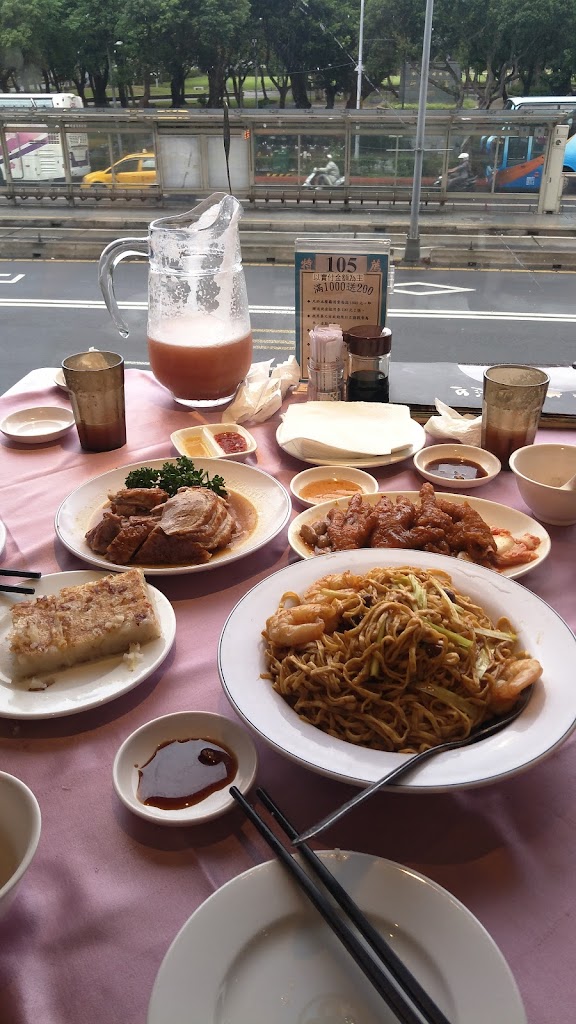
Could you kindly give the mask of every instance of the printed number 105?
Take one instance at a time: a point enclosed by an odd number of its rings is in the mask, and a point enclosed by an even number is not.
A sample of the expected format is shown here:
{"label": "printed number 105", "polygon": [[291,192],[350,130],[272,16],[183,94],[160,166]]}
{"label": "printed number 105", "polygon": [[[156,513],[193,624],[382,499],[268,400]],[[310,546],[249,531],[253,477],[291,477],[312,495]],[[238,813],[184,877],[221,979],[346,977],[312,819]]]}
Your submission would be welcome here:
{"label": "printed number 105", "polygon": [[329,256],[328,259],[328,271],[331,272],[337,271],[338,272],[354,272],[357,268],[357,261],[356,257],[351,257],[337,256],[339,257]]}

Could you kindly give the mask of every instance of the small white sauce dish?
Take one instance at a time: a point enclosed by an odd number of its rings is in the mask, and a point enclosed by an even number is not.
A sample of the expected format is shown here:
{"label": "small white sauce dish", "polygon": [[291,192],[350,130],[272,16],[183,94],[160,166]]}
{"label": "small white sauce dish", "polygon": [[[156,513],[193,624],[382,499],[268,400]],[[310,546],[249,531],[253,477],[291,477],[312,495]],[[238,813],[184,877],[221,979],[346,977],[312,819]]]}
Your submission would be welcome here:
{"label": "small white sauce dish", "polygon": [[54,440],[64,435],[74,424],[74,416],[71,410],[59,407],[35,407],[11,413],[0,422],[0,429],[9,439],[25,444],[38,444]]}
{"label": "small white sauce dish", "polygon": [[56,386],[57,386],[67,393],[68,393],[68,389],[66,383],[63,369],[59,368],[56,372],[54,376],[54,382]]}
{"label": "small white sauce dish", "polygon": [[[349,467],[320,466],[302,471],[293,477],[290,484],[290,488],[293,495],[302,505],[309,507],[319,504],[325,501],[340,498],[348,498],[357,493],[370,494],[378,492],[378,482],[372,475],[361,470]],[[338,484],[351,484],[349,491],[346,487],[338,487]]]}
{"label": "small white sauce dish", "polygon": [[[255,779],[258,761],[256,749],[248,732],[239,724],[221,715],[205,712],[180,712],[160,717],[143,725],[125,740],[117,752],[113,766],[113,784],[119,798],[128,810],[148,821],[165,826],[180,827],[193,825],[209,821],[223,814],[236,805],[229,792],[230,786],[234,785],[244,794],[249,790]],[[178,809],[164,809],[141,802],[137,794],[140,779],[139,770],[153,757],[158,747],[171,741],[201,739],[221,745],[233,754],[238,762],[236,776],[221,789],[215,791],[191,806]]]}
{"label": "small white sauce dish", "polygon": [[[435,445],[423,448],[413,457],[413,464],[422,477],[439,487],[446,489],[465,490],[481,487],[494,479],[501,470],[501,464],[497,457],[491,453],[479,447],[466,445],[456,442]],[[484,470],[485,475],[481,476],[455,478],[444,475],[432,468],[432,464],[445,461],[452,465],[455,460],[472,463]],[[463,464],[462,470],[463,474],[466,468]]]}
{"label": "small white sauce dish", "polygon": [[29,788],[19,779],[4,772],[0,773],[0,917],[6,913],[21,882],[34,857],[41,834],[41,812],[37,799]]}
{"label": "small white sauce dish", "polygon": [[[193,458],[214,458],[231,459],[237,461],[243,461],[252,453],[256,451],[257,445],[253,435],[241,425],[233,423],[218,423],[193,426],[179,429],[171,434],[171,441],[178,454]],[[217,441],[217,434],[234,433],[238,434],[244,439],[246,446],[244,450],[236,452],[226,452]]]}
{"label": "small white sauce dish", "polygon": [[544,443],[525,446],[513,452],[509,459],[510,470],[514,473],[519,492],[526,504],[538,519],[550,525],[563,526],[576,524],[576,490],[562,490],[562,486],[568,482],[576,473],[576,445]]}

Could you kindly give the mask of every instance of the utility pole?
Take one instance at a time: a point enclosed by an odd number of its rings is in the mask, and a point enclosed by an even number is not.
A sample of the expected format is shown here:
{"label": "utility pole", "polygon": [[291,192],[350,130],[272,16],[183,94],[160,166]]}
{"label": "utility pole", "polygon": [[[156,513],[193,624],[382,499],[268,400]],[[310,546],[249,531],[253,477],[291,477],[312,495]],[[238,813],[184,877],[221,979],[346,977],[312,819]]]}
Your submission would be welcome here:
{"label": "utility pole", "polygon": [[[361,107],[361,94],[363,70],[363,45],[364,23],[364,14],[365,0],[361,0],[358,51],[357,80],[356,103],[356,108],[358,111]],[[355,145],[354,154],[356,160],[359,156],[359,133],[355,137]]]}
{"label": "utility pole", "polygon": [[426,0],[424,35],[422,53],[421,70],[414,165],[410,223],[405,249],[405,261],[416,261],[420,259],[419,214],[424,143],[429,69],[433,11],[434,0]]}

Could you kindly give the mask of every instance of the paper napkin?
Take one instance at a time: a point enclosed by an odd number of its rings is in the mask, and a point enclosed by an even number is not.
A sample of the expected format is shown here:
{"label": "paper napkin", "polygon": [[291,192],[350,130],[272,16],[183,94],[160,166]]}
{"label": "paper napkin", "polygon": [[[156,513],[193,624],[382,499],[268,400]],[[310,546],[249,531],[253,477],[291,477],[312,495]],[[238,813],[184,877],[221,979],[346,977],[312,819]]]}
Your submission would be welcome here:
{"label": "paper napkin", "polygon": [[480,445],[482,416],[474,416],[458,413],[440,400],[436,398],[435,405],[439,415],[430,417],[424,427],[425,431],[433,437],[442,440],[450,439],[459,441],[465,444],[476,446]]}
{"label": "paper napkin", "polygon": [[272,369],[272,360],[255,363],[251,367],[233,402],[222,414],[222,422],[242,423],[247,421],[262,422],[268,419],[281,407],[282,401],[291,387],[298,385],[300,378],[300,367],[294,356],[290,356],[287,360]]}
{"label": "paper napkin", "polygon": [[408,406],[380,403],[356,402],[312,402],[289,406],[284,414],[278,437],[281,444],[294,443],[307,458],[330,457],[340,458],[344,455],[371,456],[388,455],[410,445],[412,441],[412,423]]}

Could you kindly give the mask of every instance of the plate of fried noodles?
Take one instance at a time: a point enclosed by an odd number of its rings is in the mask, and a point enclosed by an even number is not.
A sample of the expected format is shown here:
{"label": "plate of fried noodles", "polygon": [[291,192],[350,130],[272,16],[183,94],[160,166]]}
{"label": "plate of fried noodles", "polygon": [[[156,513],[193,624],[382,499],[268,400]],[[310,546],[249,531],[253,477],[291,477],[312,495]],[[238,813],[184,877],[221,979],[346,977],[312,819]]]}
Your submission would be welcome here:
{"label": "plate of fried noodles", "polygon": [[401,782],[410,791],[473,787],[519,773],[544,758],[565,740],[576,725],[576,691],[565,668],[576,658],[576,637],[552,607],[517,582],[481,566],[432,552],[364,549],[336,552],[290,565],[261,581],[238,602],[223,627],[218,650],[219,673],[226,696],[247,725],[277,750],[314,771],[361,786],[374,782],[412,753],[451,739],[465,738],[475,727],[509,710],[527,686],[533,687],[529,702],[519,717],[496,735],[430,759]]}

